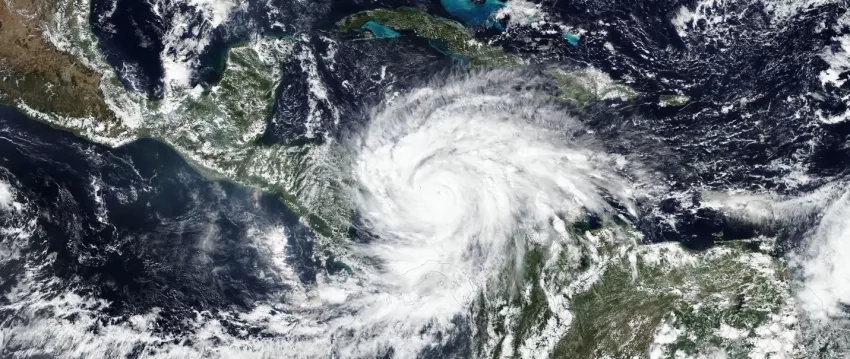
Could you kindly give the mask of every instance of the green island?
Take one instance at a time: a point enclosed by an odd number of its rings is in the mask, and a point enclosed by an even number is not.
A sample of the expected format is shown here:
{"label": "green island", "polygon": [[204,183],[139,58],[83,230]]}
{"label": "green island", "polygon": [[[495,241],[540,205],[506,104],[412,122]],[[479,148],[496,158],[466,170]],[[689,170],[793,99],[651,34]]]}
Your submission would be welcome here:
{"label": "green island", "polygon": [[664,107],[677,107],[686,105],[690,99],[688,96],[676,94],[668,94],[659,96],[659,106]]}
{"label": "green island", "polygon": [[626,85],[620,82],[612,80],[608,75],[598,70],[591,68],[570,71],[555,67],[551,67],[546,70],[546,73],[554,78],[559,92],[557,96],[560,99],[570,101],[576,104],[579,109],[581,109],[590,102],[597,100],[620,99],[630,101],[638,96],[638,92]]}
{"label": "green island", "polygon": [[[587,358],[644,356],[650,351],[664,358],[718,351],[732,357],[743,356],[768,334],[759,329],[772,325],[788,331],[794,326],[780,321],[791,300],[783,262],[739,242],[728,241],[703,252],[690,251],[675,243],[643,245],[633,229],[610,225],[590,228],[578,222],[563,232],[563,249],[537,243],[525,249],[522,263],[508,263],[506,267],[521,266],[521,277],[514,278],[510,269],[500,273],[499,282],[511,284],[481,294],[473,309],[477,338],[474,350],[487,357],[518,357],[523,350],[532,350],[552,341],[553,357]],[[31,116],[102,142],[130,140],[140,136],[156,137],[172,146],[208,176],[245,184],[275,193],[320,234],[316,250],[335,271],[351,271],[338,255],[324,250],[336,240],[346,238],[351,212],[339,182],[315,180],[338,177],[325,163],[339,163],[341,154],[317,145],[288,146],[260,144],[258,140],[265,129],[284,60],[292,56],[293,38],[262,38],[230,48],[221,81],[208,88],[189,89],[163,101],[150,101],[139,95],[128,94],[99,56],[59,51],[34,33],[11,31],[30,20],[11,13],[0,13],[4,20],[0,39],[30,57],[0,64],[7,81],[0,85],[1,100],[24,109]],[[339,31],[358,31],[371,22],[442,43],[451,55],[465,58],[472,67],[521,66],[523,59],[475,39],[471,31],[455,21],[434,16],[418,9],[404,8],[369,10],[351,15],[337,23]],[[574,102],[580,108],[597,99],[634,99],[639,93],[596,70],[568,71],[552,67],[546,72],[556,80],[560,99]],[[139,111],[158,121],[144,121],[130,129],[115,119],[114,109]],[[85,23],[78,23],[70,35],[77,49],[97,49]],[[682,95],[661,95],[660,106],[684,106],[690,99]],[[85,64],[76,59],[90,59]]]}
{"label": "green island", "polygon": [[[103,143],[118,144],[140,137],[153,137],[168,143],[199,170],[210,176],[256,187],[278,194],[286,204],[304,218],[309,225],[327,237],[346,237],[350,209],[341,207],[340,183],[329,181],[319,184],[310,177],[337,177],[319,164],[340,155],[320,146],[307,144],[298,146],[268,145],[258,141],[266,126],[265,122],[271,111],[274,92],[280,80],[281,65],[291,54],[294,37],[258,38],[237,44],[228,50],[219,82],[208,87],[175,91],[164,100],[148,100],[144,95],[127,92],[97,49],[96,40],[84,20],[84,2],[72,0],[65,4],[67,26],[56,30],[70,45],[63,51],[53,48],[57,59],[76,59],[92,69],[80,68],[87,77],[69,76],[71,83],[47,83],[47,90],[60,98],[73,98],[59,94],[78,91],[80,82],[91,83],[82,93],[82,101],[42,101],[19,96],[14,89],[0,89],[5,100],[16,105],[32,117],[69,130],[78,135]],[[338,23],[340,31],[406,31],[443,44],[452,55],[464,58],[470,66],[515,66],[523,63],[519,57],[505,53],[500,47],[488,45],[476,40],[470,30],[455,21],[434,16],[414,8],[372,10],[350,15]],[[634,91],[623,85],[610,86],[610,78],[601,85],[593,81],[607,78],[602,73],[558,70],[552,72],[561,86],[561,95],[582,104],[595,98],[605,98],[615,94],[633,95]],[[10,84],[27,85],[27,78],[44,78],[38,73],[12,69],[7,76],[20,78]],[[115,120],[129,116],[134,118],[135,123]],[[42,93],[27,88],[27,96]],[[43,43],[42,47],[50,49],[50,44]],[[41,37],[27,33],[32,39]],[[8,20],[4,29],[12,26]]]}
{"label": "green island", "polygon": [[500,47],[489,45],[478,41],[468,29],[458,22],[448,19],[433,16],[422,10],[406,7],[392,9],[379,9],[360,12],[348,16],[336,23],[339,31],[356,31],[372,20],[398,31],[410,31],[420,37],[439,42],[450,55],[457,56],[467,59],[470,66],[513,66],[522,64],[524,60],[514,55],[508,54]]}

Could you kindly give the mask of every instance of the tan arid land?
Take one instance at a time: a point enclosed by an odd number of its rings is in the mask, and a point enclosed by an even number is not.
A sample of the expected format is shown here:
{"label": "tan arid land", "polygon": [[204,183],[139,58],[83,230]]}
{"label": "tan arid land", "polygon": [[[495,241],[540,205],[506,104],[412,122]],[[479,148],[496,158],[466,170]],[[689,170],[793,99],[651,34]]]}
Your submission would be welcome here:
{"label": "tan arid land", "polygon": [[84,66],[70,54],[60,51],[42,37],[40,26],[52,20],[54,11],[52,1],[30,0],[1,0],[0,5],[0,77],[0,101],[10,104],[18,104],[22,102],[36,111],[64,116],[79,117],[92,117],[103,120],[109,120],[113,117],[106,104],[100,88],[100,74]]}

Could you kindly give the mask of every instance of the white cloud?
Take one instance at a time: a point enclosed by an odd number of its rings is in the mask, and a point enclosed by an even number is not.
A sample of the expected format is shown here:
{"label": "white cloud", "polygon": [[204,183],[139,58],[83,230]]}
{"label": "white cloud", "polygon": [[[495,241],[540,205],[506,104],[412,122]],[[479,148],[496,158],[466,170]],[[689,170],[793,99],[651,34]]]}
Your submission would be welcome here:
{"label": "white cloud", "polygon": [[818,225],[809,235],[804,249],[794,257],[795,264],[801,269],[802,281],[797,296],[801,306],[809,315],[818,320],[824,320],[830,317],[847,315],[841,306],[850,305],[850,245],[850,190],[832,203],[826,210]]}
{"label": "white cloud", "polygon": [[20,212],[23,205],[15,201],[15,195],[13,190],[11,186],[6,182],[0,181],[0,211],[13,211]]}

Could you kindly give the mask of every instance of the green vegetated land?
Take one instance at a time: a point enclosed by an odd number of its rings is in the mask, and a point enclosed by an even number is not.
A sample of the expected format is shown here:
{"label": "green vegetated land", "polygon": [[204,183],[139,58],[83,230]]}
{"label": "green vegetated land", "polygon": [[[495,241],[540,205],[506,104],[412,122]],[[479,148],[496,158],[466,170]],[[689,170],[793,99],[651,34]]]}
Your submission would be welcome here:
{"label": "green vegetated land", "polygon": [[688,103],[690,99],[688,96],[675,94],[666,94],[659,96],[659,105],[663,107],[668,107],[666,106],[673,107],[683,106]]}
{"label": "green vegetated land", "polygon": [[608,75],[600,71],[593,69],[582,69],[570,71],[554,67],[547,69],[546,73],[554,78],[559,91],[558,98],[565,100],[572,101],[580,109],[592,101],[603,99],[620,99],[630,101],[638,96],[638,92],[627,85],[617,81],[612,80]]}
{"label": "green vegetated land", "polygon": [[[678,333],[660,352],[665,357],[673,358],[677,352],[690,356],[722,350],[730,357],[745,357],[753,348],[753,342],[745,340],[755,334],[754,330],[778,313],[788,298],[787,285],[780,277],[782,269],[766,255],[747,253],[739,248],[723,247],[706,252],[686,253],[687,262],[673,263],[681,259],[684,249],[668,246],[657,249],[660,253],[637,255],[634,265],[625,259],[613,263],[598,282],[587,291],[572,298],[575,320],[568,333],[558,344],[554,356],[576,358],[646,356],[660,327],[667,324]],[[726,327],[740,338],[724,337],[722,330]]]}
{"label": "green vegetated land", "polygon": [[[636,240],[622,240],[637,233],[620,232],[606,228],[587,230],[575,225],[562,250],[554,253],[550,247],[537,245],[528,249],[524,258],[522,278],[513,280],[507,274],[498,281],[515,284],[505,287],[501,296],[514,299],[503,301],[478,298],[475,311],[478,340],[495,346],[489,355],[496,359],[509,351],[518,358],[519,349],[556,327],[566,327],[564,334],[557,338],[552,358],[621,358],[646,357],[651,352],[661,358],[689,357],[709,353],[722,353],[730,357],[746,357],[766,335],[779,335],[793,331],[793,325],[779,321],[789,302],[790,292],[782,263],[769,255],[752,249],[748,242],[727,242],[705,251],[691,251],[676,243],[642,245]],[[564,314],[553,312],[552,296],[561,296],[571,319],[565,322]],[[484,346],[479,341],[478,351]]]}
{"label": "green vegetated land", "polygon": [[380,9],[360,12],[349,16],[338,22],[337,26],[340,31],[351,31],[359,29],[369,21],[374,21],[399,31],[409,31],[421,37],[437,42],[438,47],[444,49],[449,55],[461,57],[468,60],[470,66],[492,66],[519,65],[524,62],[518,57],[507,53],[500,47],[483,43],[475,39],[471,31],[456,21],[431,15],[424,11],[415,8],[404,7],[393,9]]}

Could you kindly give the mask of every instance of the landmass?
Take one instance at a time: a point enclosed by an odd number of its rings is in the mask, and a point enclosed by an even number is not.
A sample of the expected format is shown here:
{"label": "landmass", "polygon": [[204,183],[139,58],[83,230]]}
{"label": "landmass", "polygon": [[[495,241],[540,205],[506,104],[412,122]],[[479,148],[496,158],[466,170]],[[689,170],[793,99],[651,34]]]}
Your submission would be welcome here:
{"label": "landmass", "polygon": [[[554,350],[555,356],[571,353],[575,358],[639,356],[649,352],[662,357],[721,351],[733,358],[755,350],[784,350],[795,330],[784,266],[756,242],[727,242],[706,251],[692,252],[675,243],[642,245],[640,235],[626,226],[571,226],[561,223],[563,243],[556,246],[534,245],[526,251],[523,278],[498,278],[505,286],[476,300],[476,322],[479,354],[490,357],[509,356]],[[335,153],[319,146],[262,145],[257,141],[264,131],[284,59],[292,55],[293,39],[256,39],[230,50],[221,82],[206,88],[187,89],[159,102],[128,94],[117,81],[101,82],[111,75],[83,64],[75,55],[58,49],[43,37],[39,27],[58,12],[46,1],[0,3],[0,91],[2,100],[29,112],[56,114],[50,123],[81,132],[125,140],[137,136],[152,136],[169,144],[209,176],[251,185],[280,195],[282,200],[324,237],[343,237],[351,214],[334,183],[318,183],[308,177],[333,176],[317,163],[334,161]],[[392,38],[407,32],[433,41],[452,56],[463,57],[472,66],[518,66],[525,61],[499,47],[478,41],[464,25],[412,8],[368,10],[348,16],[337,24],[339,31],[367,31],[377,38]],[[580,109],[595,100],[616,98],[632,100],[638,92],[595,69],[571,70],[552,68],[546,71],[556,81],[561,99],[575,102]],[[142,109],[159,121],[141,121],[129,131],[115,117],[113,110]],[[662,95],[659,99],[660,106],[684,106],[690,99],[682,95]],[[327,261],[345,267],[330,254],[326,254]],[[63,118],[90,118],[86,123]]]}
{"label": "landmass", "polygon": [[659,96],[659,106],[664,107],[677,107],[686,105],[690,99],[688,96],[676,94],[668,94]]}
{"label": "landmass", "polygon": [[558,98],[574,102],[579,109],[583,108],[587,103],[596,100],[619,99],[628,101],[632,100],[638,96],[638,92],[626,85],[620,82],[612,80],[608,75],[598,70],[591,68],[570,71],[555,67],[551,67],[545,72],[554,77],[559,91]]}
{"label": "landmass", "polygon": [[512,54],[508,54],[500,47],[483,43],[475,39],[471,31],[456,21],[435,16],[416,8],[403,7],[395,9],[378,9],[356,13],[348,16],[338,22],[337,26],[340,31],[350,31],[359,29],[370,21],[377,22],[395,30],[412,32],[418,36],[434,41],[439,41],[433,45],[443,49],[449,54],[466,58],[471,66],[504,66],[519,65],[524,63],[522,59]]}
{"label": "landmass", "polygon": [[0,77],[0,100],[23,109],[78,118],[90,118],[113,123],[118,122],[109,109],[100,88],[101,74],[83,65],[71,54],[58,50],[50,43],[44,39],[39,29],[41,24],[54,20],[53,16],[58,16],[54,3],[49,1],[32,0],[30,1],[5,1],[0,4]]}
{"label": "landmass", "polygon": [[[797,323],[785,265],[771,255],[774,238],[721,242],[718,246],[702,251],[690,250],[678,243],[642,244],[640,233],[626,225],[585,226],[579,222],[567,227],[556,222],[556,228],[561,228],[562,243],[530,247],[525,257],[525,275],[522,279],[500,278],[500,283],[510,283],[499,296],[481,296],[476,303],[476,322],[480,340],[491,341],[493,351],[478,352],[481,357],[522,357],[521,353],[551,354],[553,358],[645,357],[648,353],[652,358],[678,358],[713,353],[727,357],[746,357],[749,353],[772,354],[792,352]],[[508,301],[493,300],[488,298],[514,298]]]}

